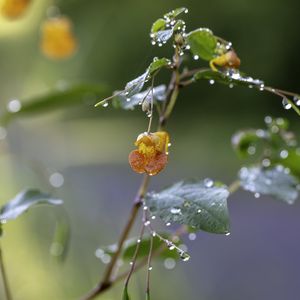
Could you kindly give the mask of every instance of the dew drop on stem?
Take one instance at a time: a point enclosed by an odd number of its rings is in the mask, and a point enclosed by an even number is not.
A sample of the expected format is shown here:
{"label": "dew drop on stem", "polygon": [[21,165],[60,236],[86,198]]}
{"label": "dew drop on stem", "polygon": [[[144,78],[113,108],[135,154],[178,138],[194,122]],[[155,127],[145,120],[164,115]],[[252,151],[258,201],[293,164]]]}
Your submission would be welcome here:
{"label": "dew drop on stem", "polygon": [[284,109],[288,110],[292,108],[292,104],[288,102],[290,101],[287,100],[287,98],[283,98],[282,103],[282,104],[284,108]]}

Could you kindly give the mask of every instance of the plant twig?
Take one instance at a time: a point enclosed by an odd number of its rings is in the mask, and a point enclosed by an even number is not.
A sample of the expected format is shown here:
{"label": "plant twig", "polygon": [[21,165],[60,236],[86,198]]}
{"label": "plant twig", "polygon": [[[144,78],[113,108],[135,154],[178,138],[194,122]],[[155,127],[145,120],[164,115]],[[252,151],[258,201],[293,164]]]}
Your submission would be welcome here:
{"label": "plant twig", "polygon": [[7,277],[3,260],[1,245],[0,246],[0,270],[2,278],[6,300],[12,300],[11,292],[10,291]]}
{"label": "plant twig", "polygon": [[104,273],[103,278],[101,281],[92,291],[82,298],[82,300],[87,300],[92,299],[96,296],[109,288],[112,284],[111,277],[116,264],[119,257],[121,253],[124,243],[128,236],[131,230],[139,210],[142,204],[142,200],[145,193],[147,189],[149,181],[149,175],[145,175],[135,198],[130,214],[129,218],[125,226],[121,235],[118,243],[117,250],[114,254]]}

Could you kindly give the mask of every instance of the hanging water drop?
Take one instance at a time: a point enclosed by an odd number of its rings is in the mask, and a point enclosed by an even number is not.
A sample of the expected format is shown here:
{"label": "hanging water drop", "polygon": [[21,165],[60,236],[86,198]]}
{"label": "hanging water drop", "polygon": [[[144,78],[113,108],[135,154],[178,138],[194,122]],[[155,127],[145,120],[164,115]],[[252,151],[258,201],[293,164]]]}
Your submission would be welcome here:
{"label": "hanging water drop", "polygon": [[210,86],[211,84],[212,86],[215,82],[215,80],[211,79],[209,81]]}
{"label": "hanging water drop", "polygon": [[284,109],[288,110],[292,108],[292,104],[290,103],[289,102],[287,98],[283,98],[282,103],[282,104],[284,108]]}
{"label": "hanging water drop", "polygon": [[198,60],[199,58],[199,56],[198,55],[194,55],[193,59],[194,57],[194,60]]}
{"label": "hanging water drop", "polygon": [[102,106],[104,107],[108,107],[108,102],[107,101],[103,103]]}
{"label": "hanging water drop", "polygon": [[300,106],[300,98],[298,96],[294,96],[293,100],[296,105],[299,106]]}
{"label": "hanging water drop", "polygon": [[254,196],[255,198],[259,198],[260,197],[260,193],[255,193]]}
{"label": "hanging water drop", "polygon": [[169,222],[165,224],[167,225],[166,226],[168,227],[172,224]]}

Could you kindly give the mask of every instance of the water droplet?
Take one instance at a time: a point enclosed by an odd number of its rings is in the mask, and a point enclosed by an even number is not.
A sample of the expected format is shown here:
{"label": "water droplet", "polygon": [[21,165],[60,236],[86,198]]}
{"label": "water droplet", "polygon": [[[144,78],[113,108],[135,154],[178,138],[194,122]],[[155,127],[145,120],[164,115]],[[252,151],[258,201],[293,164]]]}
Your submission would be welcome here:
{"label": "water droplet", "polygon": [[290,104],[287,98],[283,98],[282,102],[283,108],[288,110],[292,108],[291,102]]}
{"label": "water droplet", "polygon": [[193,59],[194,57],[194,60],[198,60],[199,58],[199,56],[198,55],[194,55]]}
{"label": "water droplet", "polygon": [[169,222],[165,224],[167,225],[166,226],[168,227],[172,224]]}
{"label": "water droplet", "polygon": [[195,233],[190,233],[188,236],[189,240],[194,241],[196,238],[197,237]]}
{"label": "water droplet", "polygon": [[179,208],[171,208],[170,212],[173,214],[180,214],[181,213],[181,209]]}
{"label": "water droplet", "polygon": [[133,261],[129,261],[131,262],[128,264],[133,265]]}
{"label": "water droplet", "polygon": [[249,146],[251,147],[248,147],[247,151],[249,155],[254,155],[256,152],[256,148],[253,146]]}
{"label": "water droplet", "polygon": [[267,115],[264,119],[265,123],[267,124],[271,124],[272,122],[272,117],[268,116]]}
{"label": "water droplet", "polygon": [[148,210],[148,208],[149,207],[145,206],[144,205],[143,210],[147,211],[145,210]]}
{"label": "water droplet", "polygon": [[255,198],[259,198],[260,197],[260,193],[255,193],[254,196]]}
{"label": "water droplet", "polygon": [[154,220],[156,219],[156,216],[152,216],[151,219]]}
{"label": "water droplet", "polygon": [[57,188],[61,187],[64,183],[64,178],[62,174],[57,172],[56,172],[52,174],[51,174],[49,178],[49,182],[53,187]]}
{"label": "water droplet", "polygon": [[147,269],[150,271],[154,268],[151,266]]}
{"label": "water droplet", "polygon": [[129,102],[130,102],[131,98],[126,98],[126,101]]}
{"label": "water droplet", "polygon": [[230,232],[228,232],[224,235],[229,236],[230,234]]}
{"label": "water droplet", "polygon": [[156,231],[152,232],[152,236],[155,237],[156,236],[156,232],[154,232]]}
{"label": "water droplet", "polygon": [[156,43],[153,39],[151,42],[152,45],[156,45]]}
{"label": "water droplet", "polygon": [[176,265],[176,261],[172,258],[166,258],[164,261],[164,267],[169,270],[170,270],[174,269]]}
{"label": "water droplet", "polygon": [[150,225],[150,221],[148,219],[144,224],[145,226],[149,226]]}
{"label": "water droplet", "polygon": [[280,152],[280,156],[282,159],[286,159],[287,158],[289,154],[287,150],[283,150]]}
{"label": "water droplet", "polygon": [[7,134],[7,130],[3,127],[0,126],[0,140],[4,140],[6,138]]}
{"label": "water droplet", "polygon": [[107,101],[103,103],[102,106],[104,107],[108,107],[108,102]]}
{"label": "water droplet", "polygon": [[188,51],[190,49],[190,45],[186,45],[185,49],[186,48]]}
{"label": "water droplet", "polygon": [[261,84],[259,88],[260,91],[263,91],[265,86],[264,84]]}
{"label": "water droplet", "polygon": [[168,147],[171,147],[172,144],[170,143],[168,143]]}
{"label": "water droplet", "polygon": [[187,14],[189,11],[188,9],[185,9],[184,12],[185,13]]}
{"label": "water droplet", "polygon": [[205,180],[204,178],[204,183],[205,187],[209,188],[213,186],[214,185],[214,181],[212,179],[208,178],[206,178]]}
{"label": "water droplet", "polygon": [[10,101],[9,102],[7,105],[7,110],[12,113],[15,113],[21,110],[22,106],[20,101],[18,99],[14,99]]}
{"label": "water droplet", "polygon": [[141,239],[139,239],[138,238],[137,243],[141,243]]}
{"label": "water droplet", "polygon": [[249,84],[251,85],[247,86],[251,89],[253,88],[253,85]]}
{"label": "water droplet", "polygon": [[158,46],[161,47],[164,45],[161,43],[159,43]]}
{"label": "water droplet", "polygon": [[300,106],[300,98],[297,96],[296,95],[293,99],[294,103],[298,106]]}
{"label": "water droplet", "polygon": [[211,79],[209,81],[210,86],[211,84],[212,86],[215,82],[215,80]]}
{"label": "water droplet", "polygon": [[271,165],[271,161],[267,158],[266,158],[262,160],[262,165],[265,167],[269,167]]}
{"label": "water droplet", "polygon": [[234,86],[235,85],[231,83],[230,85],[229,83],[229,88],[233,88]]}
{"label": "water droplet", "polygon": [[201,211],[203,210],[199,209],[198,208],[197,213],[201,213]]}
{"label": "water droplet", "polygon": [[110,263],[111,259],[111,256],[105,253],[100,257],[100,258],[103,263],[106,264]]}

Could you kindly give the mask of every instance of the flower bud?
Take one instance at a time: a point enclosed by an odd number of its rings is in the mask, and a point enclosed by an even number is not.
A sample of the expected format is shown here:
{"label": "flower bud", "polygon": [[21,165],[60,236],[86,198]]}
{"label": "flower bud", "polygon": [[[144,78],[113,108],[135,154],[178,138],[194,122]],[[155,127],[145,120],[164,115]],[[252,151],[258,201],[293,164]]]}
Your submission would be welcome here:
{"label": "flower bud", "polygon": [[72,30],[73,25],[70,19],[66,17],[57,17],[46,20],[42,25],[41,30],[41,40],[40,44],[41,50],[45,56],[51,59],[64,59],[69,57],[73,55],[77,48],[77,42]]}
{"label": "flower bud", "polygon": [[1,11],[4,17],[11,19],[16,19],[22,16],[25,12],[31,1],[32,0],[5,0],[2,6]]}

